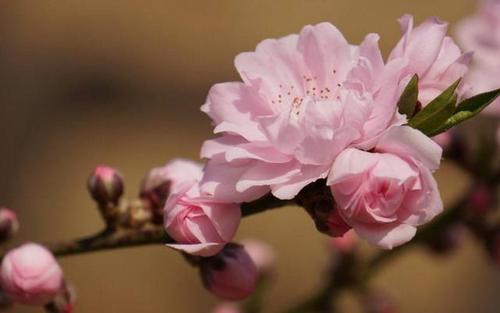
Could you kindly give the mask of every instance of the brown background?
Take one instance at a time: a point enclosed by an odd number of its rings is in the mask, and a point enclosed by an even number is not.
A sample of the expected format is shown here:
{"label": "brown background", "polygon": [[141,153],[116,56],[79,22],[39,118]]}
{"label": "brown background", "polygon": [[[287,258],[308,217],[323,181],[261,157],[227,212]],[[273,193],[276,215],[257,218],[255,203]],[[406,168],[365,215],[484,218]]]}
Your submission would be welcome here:
{"label": "brown background", "polygon": [[[85,181],[94,164],[105,163],[121,169],[126,178],[127,195],[135,196],[143,172],[176,156],[197,158],[200,144],[210,134],[209,120],[199,112],[209,87],[216,82],[238,79],[231,63],[238,52],[252,49],[262,39],[297,32],[305,24],[329,21],[337,25],[351,42],[358,43],[368,31],[382,34],[382,48],[386,52],[396,41],[400,33],[396,18],[406,12],[413,13],[420,22],[430,14],[454,23],[473,9],[475,1],[437,0],[428,1],[376,0],[328,1],[324,0],[266,1],[101,1],[11,1],[3,0],[0,6],[0,202],[17,210],[23,227],[17,239],[42,241],[74,237],[95,232],[103,225],[85,190]],[[61,261],[68,279],[77,284],[79,300],[76,312],[208,312],[217,301],[203,290],[196,273],[175,252],[160,246],[155,246],[66,258]],[[378,276],[373,285],[383,286],[400,304],[403,312],[498,312],[500,306],[499,287],[500,274],[488,262],[479,248],[470,237],[463,248],[450,258],[437,258],[420,249],[414,249],[395,261]],[[316,232],[309,218],[298,208],[288,208],[244,219],[238,237],[256,236],[272,243],[278,254],[277,279],[266,301],[268,312],[275,312],[297,301],[317,287],[327,255],[326,238]],[[438,176],[454,179],[442,190],[447,203],[467,185],[464,175],[446,165]],[[349,296],[344,299],[346,306],[353,309],[355,301]],[[37,309],[15,308],[15,312],[41,312]]]}

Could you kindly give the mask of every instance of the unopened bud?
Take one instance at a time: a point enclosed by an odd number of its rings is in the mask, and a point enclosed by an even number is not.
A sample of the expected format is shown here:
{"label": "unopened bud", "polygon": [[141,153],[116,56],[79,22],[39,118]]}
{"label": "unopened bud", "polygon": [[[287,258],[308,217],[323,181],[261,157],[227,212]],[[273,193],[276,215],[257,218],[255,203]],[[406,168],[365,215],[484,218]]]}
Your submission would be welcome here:
{"label": "unopened bud", "polygon": [[149,207],[153,214],[153,222],[159,224],[163,224],[163,209],[166,201],[169,195],[180,191],[187,187],[191,186],[200,179],[201,173],[202,165],[187,159],[178,158],[172,160],[163,166],[153,168],[147,173],[142,182],[140,190],[140,198],[147,201]]}
{"label": "unopened bud", "polygon": [[44,305],[53,300],[56,295],[60,292],[63,285],[63,274],[61,268],[50,251],[40,245],[31,243],[27,243],[17,248],[10,250],[5,256],[2,261],[0,272],[0,276],[3,290],[11,300],[17,303],[32,305]]}
{"label": "unopened bud", "polygon": [[275,262],[276,257],[273,248],[268,244],[262,241],[255,239],[248,238],[242,241],[241,243],[246,251],[249,255],[256,266],[258,270],[261,275],[265,275],[271,273],[273,269]]}
{"label": "unopened bud", "polygon": [[202,258],[200,265],[200,273],[204,286],[215,295],[226,300],[240,300],[249,296],[255,289],[259,274],[255,265],[249,255],[240,244],[228,243],[220,253],[212,257],[206,258]]}
{"label": "unopened bud", "polygon": [[7,240],[13,236],[18,231],[19,227],[19,223],[16,214],[11,210],[7,208],[0,208],[0,242],[6,241]]}
{"label": "unopened bud", "polygon": [[97,166],[89,177],[88,184],[88,189],[93,199],[98,203],[100,207],[105,207],[109,205],[116,205],[123,193],[124,187],[122,176],[114,169],[108,166]]}

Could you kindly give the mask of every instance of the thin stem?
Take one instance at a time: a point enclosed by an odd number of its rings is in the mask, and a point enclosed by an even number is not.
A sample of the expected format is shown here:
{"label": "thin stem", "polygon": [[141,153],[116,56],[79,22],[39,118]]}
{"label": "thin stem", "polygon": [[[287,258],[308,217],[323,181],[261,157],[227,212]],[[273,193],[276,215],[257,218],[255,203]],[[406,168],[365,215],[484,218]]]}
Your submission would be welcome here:
{"label": "thin stem", "polygon": [[[164,230],[163,226],[157,225],[147,224],[141,228],[131,228],[119,227],[115,229],[108,228],[93,235],[71,240],[55,242],[49,242],[44,244],[55,256],[60,257],[106,250],[156,244],[165,244],[173,241]],[[244,217],[249,216],[263,212],[267,210],[278,208],[291,204],[294,202],[280,200],[269,194],[259,199],[248,203],[241,204],[242,214]],[[0,257],[3,258],[4,252]]]}

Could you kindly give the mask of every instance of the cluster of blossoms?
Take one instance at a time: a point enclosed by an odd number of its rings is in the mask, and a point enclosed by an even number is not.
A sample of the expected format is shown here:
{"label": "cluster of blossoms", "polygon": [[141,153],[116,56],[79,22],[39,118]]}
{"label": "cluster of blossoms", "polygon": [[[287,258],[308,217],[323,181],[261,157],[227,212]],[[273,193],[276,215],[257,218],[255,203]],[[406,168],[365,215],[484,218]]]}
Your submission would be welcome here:
{"label": "cluster of blossoms", "polygon": [[[202,109],[213,121],[218,137],[205,141],[200,155],[208,160],[205,167],[189,163],[183,164],[193,170],[187,171],[175,192],[171,194],[165,206],[165,229],[177,241],[172,247],[194,255],[206,257],[218,253],[234,237],[241,215],[240,204],[257,199],[269,193],[280,199],[293,199],[310,183],[325,180],[334,200],[329,216],[322,215],[322,223],[331,228],[330,234],[341,235],[351,227],[361,237],[380,247],[391,248],[409,241],[415,234],[417,226],[424,224],[442,211],[443,207],[437,186],[432,174],[439,166],[442,152],[440,146],[420,131],[406,125],[411,117],[398,112],[398,102],[403,91],[414,75],[418,75],[418,111],[466,73],[471,54],[463,54],[451,38],[446,36],[447,24],[432,17],[414,28],[412,16],[406,15],[399,19],[403,35],[385,62],[378,47],[378,35],[369,33],[359,46],[349,44],[337,28],[328,23],[304,27],[299,34],[261,41],[254,52],[246,52],[236,56],[235,65],[243,81],[217,84],[213,86]],[[467,85],[460,85],[457,90],[459,98],[467,89]]]}

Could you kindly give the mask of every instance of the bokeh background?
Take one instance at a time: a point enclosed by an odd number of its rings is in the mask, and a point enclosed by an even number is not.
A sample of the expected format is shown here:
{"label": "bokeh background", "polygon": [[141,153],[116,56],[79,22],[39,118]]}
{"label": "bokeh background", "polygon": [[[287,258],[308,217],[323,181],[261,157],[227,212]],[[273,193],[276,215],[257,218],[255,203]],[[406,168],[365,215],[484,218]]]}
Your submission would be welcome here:
{"label": "bokeh background", "polygon": [[[17,209],[22,227],[17,240],[47,241],[90,234],[103,227],[98,214],[86,192],[85,181],[95,164],[108,164],[119,168],[126,178],[126,194],[134,197],[143,174],[151,167],[159,165],[174,157],[198,158],[200,143],[211,134],[209,120],[199,110],[211,85],[217,82],[237,80],[232,58],[239,52],[253,49],[260,40],[296,32],[305,24],[329,21],[337,25],[351,42],[359,43],[367,32],[376,32],[382,35],[381,46],[386,54],[399,38],[398,16],[408,12],[414,14],[419,22],[433,14],[453,23],[474,10],[475,0],[344,0],[203,1],[195,0],[104,1],[100,0],[74,1],[4,1],[0,1],[0,204]],[[138,248],[70,257],[61,260],[67,278],[76,284],[79,296],[76,312],[208,312],[217,301],[203,289],[196,272],[176,252],[161,246]],[[373,285],[383,287],[400,305],[403,312],[500,312],[500,272],[494,269],[479,246],[468,236],[464,247],[450,257],[437,257],[420,248],[412,249],[384,268],[375,280]],[[299,208],[286,208],[244,219],[237,238],[256,237],[271,242],[278,255],[276,279],[266,299],[266,312],[276,312],[300,300],[319,286],[323,267],[327,261],[327,239],[316,231],[307,215]],[[449,163],[437,174],[440,181],[452,181],[441,188],[447,204],[468,185],[467,177]],[[348,313],[359,311],[351,294],[342,299]],[[16,307],[15,312],[41,312],[40,308]]]}

